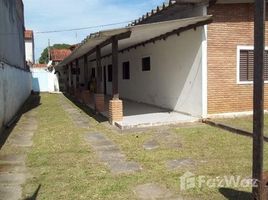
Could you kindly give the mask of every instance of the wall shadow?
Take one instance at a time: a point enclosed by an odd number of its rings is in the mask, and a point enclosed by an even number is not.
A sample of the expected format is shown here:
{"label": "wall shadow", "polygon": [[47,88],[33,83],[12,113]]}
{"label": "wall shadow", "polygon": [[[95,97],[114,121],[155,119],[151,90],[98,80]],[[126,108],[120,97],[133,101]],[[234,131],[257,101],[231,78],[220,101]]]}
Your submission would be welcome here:
{"label": "wall shadow", "polygon": [[0,151],[6,142],[9,136],[10,135],[20,119],[22,115],[28,112],[33,109],[34,109],[40,105],[41,97],[39,93],[32,93],[21,107],[20,109],[17,113],[9,123],[3,127],[3,131],[1,132],[0,133]]}
{"label": "wall shadow", "polygon": [[31,197],[28,197],[23,200],[36,200],[40,189],[41,189],[41,184],[39,184],[39,185]]}
{"label": "wall shadow", "polygon": [[40,92],[40,88],[39,79],[38,78],[34,78],[32,75],[32,85],[33,91],[38,92]]}
{"label": "wall shadow", "polygon": [[68,99],[74,104],[82,110],[88,115],[93,118],[98,122],[100,123],[107,122],[108,120],[108,119],[100,114],[96,113],[95,110],[92,109],[83,103],[79,102],[76,98],[66,93],[63,93],[64,96]]}
{"label": "wall shadow", "polygon": [[253,199],[252,194],[248,192],[235,190],[230,188],[219,188],[219,191],[226,199],[231,200],[251,200]]}

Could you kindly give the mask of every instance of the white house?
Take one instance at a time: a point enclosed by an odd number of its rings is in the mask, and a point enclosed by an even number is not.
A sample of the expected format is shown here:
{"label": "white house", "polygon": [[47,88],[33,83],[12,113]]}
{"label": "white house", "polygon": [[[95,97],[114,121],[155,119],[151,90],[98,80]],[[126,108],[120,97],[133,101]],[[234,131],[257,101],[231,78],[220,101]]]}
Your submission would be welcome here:
{"label": "white house", "polygon": [[34,34],[32,30],[26,30],[25,33],[25,51],[26,61],[33,64],[35,63],[34,45]]}

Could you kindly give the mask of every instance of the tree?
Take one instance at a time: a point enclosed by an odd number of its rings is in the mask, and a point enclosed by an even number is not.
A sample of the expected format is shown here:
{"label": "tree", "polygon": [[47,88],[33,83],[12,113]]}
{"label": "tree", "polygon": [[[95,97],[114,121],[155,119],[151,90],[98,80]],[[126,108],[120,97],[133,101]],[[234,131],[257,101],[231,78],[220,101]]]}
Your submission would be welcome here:
{"label": "tree", "polygon": [[[49,47],[45,48],[41,54],[41,57],[39,59],[39,63],[42,64],[47,64],[49,62],[48,57],[48,48]],[[51,47],[49,48],[52,49],[66,49],[70,48],[71,45],[67,44],[55,44]]]}

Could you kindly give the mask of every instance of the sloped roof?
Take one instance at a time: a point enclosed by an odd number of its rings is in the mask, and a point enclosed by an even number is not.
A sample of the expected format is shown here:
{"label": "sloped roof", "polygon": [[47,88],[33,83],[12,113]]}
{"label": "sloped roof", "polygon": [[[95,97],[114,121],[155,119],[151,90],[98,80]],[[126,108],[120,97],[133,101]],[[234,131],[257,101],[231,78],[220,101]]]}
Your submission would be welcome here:
{"label": "sloped roof", "polygon": [[[153,9],[149,12],[148,12],[144,15],[138,19],[135,20],[129,24],[129,26],[133,26],[142,24],[147,23],[157,22],[158,20],[153,19],[155,18],[157,18],[161,15],[165,15],[166,16],[168,11],[172,16],[173,14],[171,13],[177,13],[175,12],[183,11],[187,9],[192,7],[197,4],[208,4],[213,0],[166,0],[163,4],[154,9]],[[161,21],[163,21],[164,20],[159,20]]]}
{"label": "sloped roof", "polygon": [[[188,18],[176,20],[172,20],[163,22],[153,23],[135,26],[128,27],[109,30],[103,31],[93,34],[89,36],[67,57],[57,66],[63,66],[75,60],[80,58],[84,55],[93,50],[97,46],[106,41],[114,36],[125,33],[129,32],[131,33],[130,37],[122,40],[118,40],[118,45],[119,51],[123,51],[129,48],[150,42],[151,41],[156,40],[162,37],[165,37],[165,33],[168,36],[176,32],[176,30],[185,31],[190,29],[196,26],[201,26],[207,24],[212,20],[212,16],[200,16],[198,17]],[[102,48],[102,55],[109,55],[111,52],[111,44],[110,44]],[[89,56],[89,59],[94,59],[95,57],[94,53]]]}
{"label": "sloped roof", "polygon": [[50,54],[52,62],[53,61],[58,61],[58,62],[62,61],[71,54],[71,50],[69,49],[52,49],[51,51],[50,49]]}
{"label": "sloped roof", "polygon": [[31,30],[25,30],[24,35],[25,39],[29,39],[29,40],[33,39],[33,31]]}

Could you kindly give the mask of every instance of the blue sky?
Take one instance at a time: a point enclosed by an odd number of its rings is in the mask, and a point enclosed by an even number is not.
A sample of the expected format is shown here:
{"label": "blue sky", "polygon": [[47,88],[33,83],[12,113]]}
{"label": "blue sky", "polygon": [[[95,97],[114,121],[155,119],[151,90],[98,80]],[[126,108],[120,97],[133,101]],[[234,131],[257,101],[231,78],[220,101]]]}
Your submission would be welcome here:
{"label": "blue sky", "polygon": [[164,0],[23,0],[25,9],[25,25],[26,29],[32,29],[35,33],[35,60],[39,59],[41,53],[48,44],[48,39],[50,39],[51,45],[58,43],[65,43],[72,44],[80,42],[89,34],[100,30],[113,28],[121,26],[125,26],[125,24],[94,29],[90,29],[81,31],[63,32],[59,33],[41,34],[35,32],[59,30],[85,27],[129,21],[134,20],[164,2]]}

